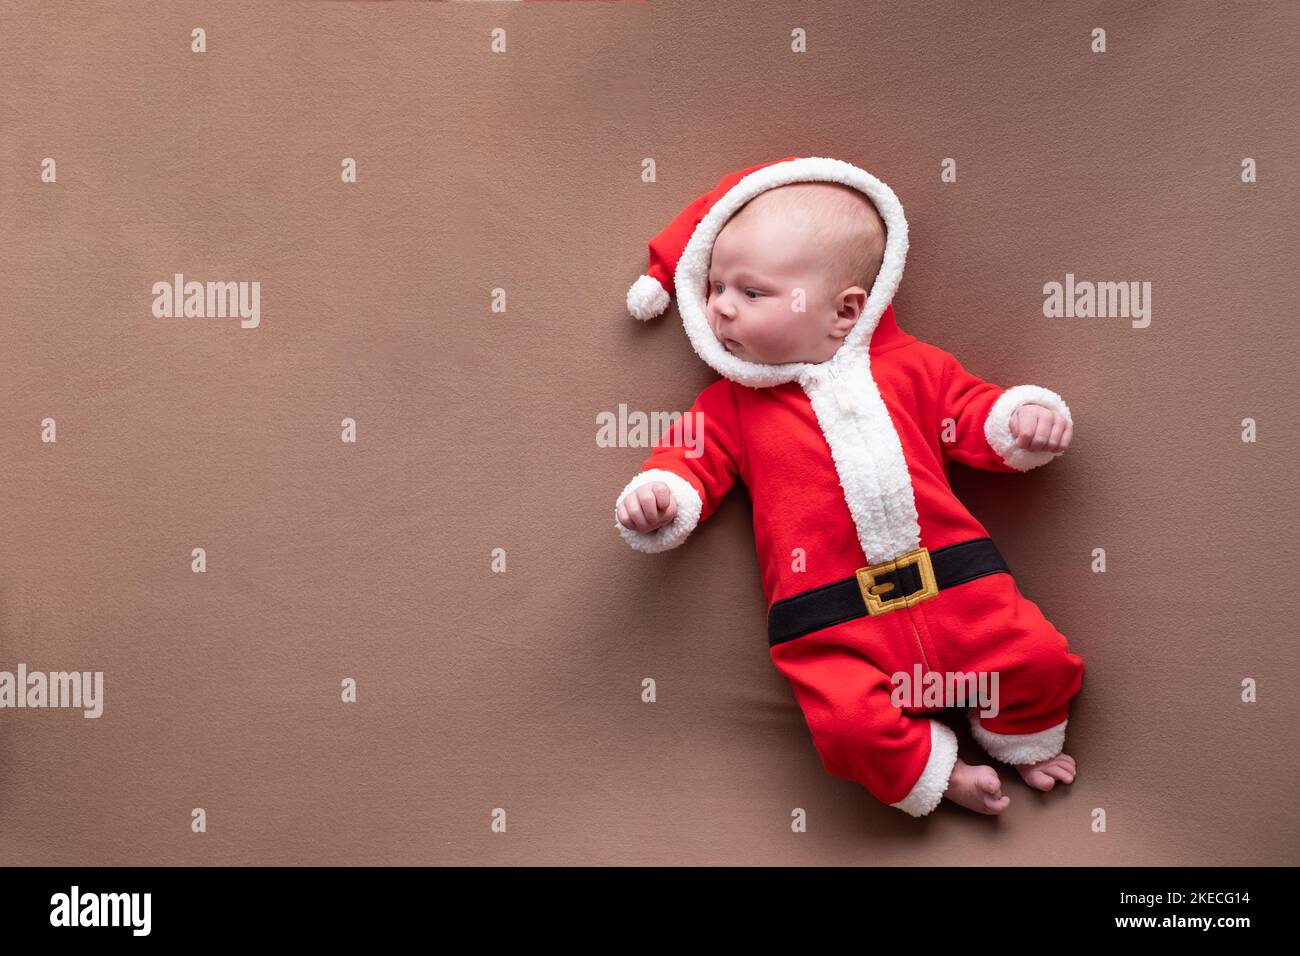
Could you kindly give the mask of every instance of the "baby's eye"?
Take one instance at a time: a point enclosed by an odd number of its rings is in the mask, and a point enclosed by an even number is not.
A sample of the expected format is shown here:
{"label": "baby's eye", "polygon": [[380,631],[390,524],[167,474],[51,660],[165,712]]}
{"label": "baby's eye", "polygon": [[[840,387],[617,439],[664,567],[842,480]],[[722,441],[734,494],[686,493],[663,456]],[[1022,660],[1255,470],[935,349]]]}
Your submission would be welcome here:
{"label": "baby's eye", "polygon": [[760,296],[763,294],[757,290],[750,289],[745,293],[748,295],[752,294],[755,297]]}

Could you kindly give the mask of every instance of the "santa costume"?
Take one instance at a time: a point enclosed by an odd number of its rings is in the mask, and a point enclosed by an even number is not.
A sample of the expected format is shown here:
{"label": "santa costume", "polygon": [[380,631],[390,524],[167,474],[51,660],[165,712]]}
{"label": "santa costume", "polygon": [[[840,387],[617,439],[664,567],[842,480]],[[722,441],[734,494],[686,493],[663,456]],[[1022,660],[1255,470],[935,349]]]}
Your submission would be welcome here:
{"label": "santa costume", "polygon": [[[999,713],[986,719],[969,710],[973,736],[993,757],[1010,764],[1034,763],[1062,752],[1070,700],[1081,688],[1084,664],[1035,604],[1024,597],[986,530],[954,496],[947,477],[949,460],[997,472],[1023,472],[1052,460],[1057,453],[1017,448],[1008,423],[1019,404],[1033,402],[1071,417],[1059,394],[1037,385],[996,386],[965,370],[952,355],[905,332],[897,324],[891,302],[902,275],[908,245],[907,225],[899,199],[885,183],[854,165],[824,157],[788,157],[727,175],[715,189],[691,202],[649,245],[650,268],[628,291],[627,309],[642,321],[660,315],[674,294],[686,332],[696,353],[723,377],[700,393],[686,415],[703,424],[703,442],[683,441],[684,418],[674,423],[615,501],[648,482],[662,481],[671,489],[677,508],[675,521],[649,534],[614,524],[631,547],[651,554],[677,547],[714,511],[739,478],[752,496],[755,540],[767,602],[770,658],[789,681],[828,772],[860,783],[879,800],[917,817],[929,814],[943,798],[957,754],[957,737],[947,725],[929,716],[941,707],[894,706],[892,674],[998,672]],[[825,362],[769,365],[747,361],[727,351],[710,330],[706,315],[708,272],[713,242],[728,219],[757,194],[785,184],[817,180],[856,187],[870,199],[887,227],[883,262],[859,319],[834,356]]]}

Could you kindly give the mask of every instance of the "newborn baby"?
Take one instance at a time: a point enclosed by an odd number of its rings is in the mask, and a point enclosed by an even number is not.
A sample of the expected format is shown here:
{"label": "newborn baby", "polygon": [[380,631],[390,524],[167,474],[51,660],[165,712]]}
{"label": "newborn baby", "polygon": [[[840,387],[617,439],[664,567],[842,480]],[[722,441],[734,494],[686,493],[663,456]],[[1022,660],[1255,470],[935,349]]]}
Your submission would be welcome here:
{"label": "newborn baby", "polygon": [[916,817],[930,813],[944,797],[979,813],[998,814],[1011,802],[994,767],[960,761],[952,728],[928,716],[956,702],[896,704],[894,675],[998,673],[996,715],[968,714],[975,740],[1039,791],[1073,781],[1077,766],[1062,749],[1069,701],[1082,686],[1083,662],[1020,589],[986,531],[952,494],[946,475],[949,460],[1008,474],[1038,467],[1065,451],[1073,434],[1069,409],[1056,393],[1031,384],[1004,389],[969,374],[951,355],[900,330],[890,304],[905,262],[908,225],[891,189],[861,169],[829,158],[789,158],[729,175],[650,242],[651,269],[629,290],[628,309],[642,320],[664,312],[674,286],[686,330],[698,354],[725,377],[703,390],[687,414],[703,422],[701,454],[688,456],[679,420],[615,500],[616,527],[631,546],[649,554],[678,546],[715,509],[738,478],[751,490],[773,662],[789,679],[827,771],[863,784],[875,797]]}

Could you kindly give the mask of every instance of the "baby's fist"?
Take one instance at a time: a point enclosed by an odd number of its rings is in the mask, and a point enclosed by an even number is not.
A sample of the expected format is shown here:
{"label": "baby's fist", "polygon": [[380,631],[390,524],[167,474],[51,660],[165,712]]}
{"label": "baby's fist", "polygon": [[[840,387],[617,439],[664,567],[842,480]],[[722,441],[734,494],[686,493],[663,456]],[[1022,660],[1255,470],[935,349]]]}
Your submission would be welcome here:
{"label": "baby's fist", "polygon": [[618,522],[625,527],[643,533],[649,533],[672,522],[677,514],[677,505],[669,487],[664,481],[653,481],[642,485],[627,494],[619,504],[617,514]]}
{"label": "baby's fist", "polygon": [[1043,406],[1025,402],[1016,408],[1010,419],[1010,429],[1018,447],[1033,451],[1063,452],[1068,446],[1072,437],[1072,425],[1064,416]]}

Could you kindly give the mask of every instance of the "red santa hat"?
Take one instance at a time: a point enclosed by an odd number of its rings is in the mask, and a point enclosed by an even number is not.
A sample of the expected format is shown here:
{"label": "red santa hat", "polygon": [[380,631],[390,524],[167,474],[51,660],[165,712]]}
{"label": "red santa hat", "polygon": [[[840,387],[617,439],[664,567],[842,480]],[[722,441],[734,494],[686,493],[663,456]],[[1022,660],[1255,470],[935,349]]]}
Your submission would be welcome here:
{"label": "red santa hat", "polygon": [[662,231],[649,241],[649,265],[646,272],[627,291],[627,308],[631,315],[643,321],[656,317],[666,311],[674,288],[674,274],[682,254],[696,228],[709,211],[748,174],[770,165],[795,159],[791,156],[784,159],[754,166],[725,176],[714,189],[693,201]]}
{"label": "red santa hat", "polygon": [[687,332],[697,353],[718,372],[742,384],[761,387],[793,380],[805,369],[804,363],[761,365],[730,354],[709,331],[705,311],[707,275],[714,240],[725,224],[744,204],[765,190],[796,182],[832,182],[858,189],[870,199],[886,226],[886,243],[881,267],[858,322],[844,342],[851,348],[866,344],[900,283],[908,245],[908,228],[900,201],[886,184],[857,166],[828,157],[788,157],[727,174],[714,189],[691,202],[665,229],[649,241],[649,267],[627,291],[627,311],[642,322],[662,314],[675,295]]}

